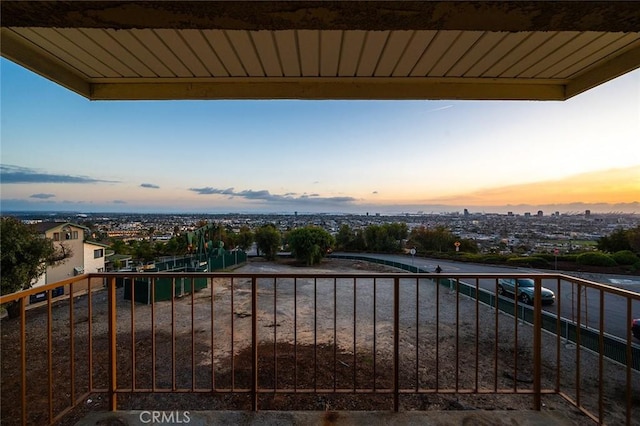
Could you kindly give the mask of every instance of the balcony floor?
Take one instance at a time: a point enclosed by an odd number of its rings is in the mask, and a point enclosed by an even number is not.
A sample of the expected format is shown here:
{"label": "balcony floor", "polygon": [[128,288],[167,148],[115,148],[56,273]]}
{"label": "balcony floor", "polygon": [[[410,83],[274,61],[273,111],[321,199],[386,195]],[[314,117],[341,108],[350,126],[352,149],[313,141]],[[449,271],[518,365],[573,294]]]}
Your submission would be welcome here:
{"label": "balcony floor", "polygon": [[[558,411],[507,411],[465,410],[463,411],[413,411],[396,413],[385,411],[374,412],[354,411],[262,411],[258,412],[242,411],[190,411],[187,418],[184,411],[176,412],[165,411],[165,416],[173,416],[170,420],[165,417],[164,424],[188,424],[193,426],[220,425],[359,425],[375,426],[400,425],[406,426],[413,425],[496,425],[525,426],[574,425],[575,423]],[[143,425],[152,424],[150,420],[153,413],[146,411],[121,411],[117,412],[92,412],[75,424],[78,426],[109,425]],[[584,417],[584,424],[592,424],[588,418]]]}

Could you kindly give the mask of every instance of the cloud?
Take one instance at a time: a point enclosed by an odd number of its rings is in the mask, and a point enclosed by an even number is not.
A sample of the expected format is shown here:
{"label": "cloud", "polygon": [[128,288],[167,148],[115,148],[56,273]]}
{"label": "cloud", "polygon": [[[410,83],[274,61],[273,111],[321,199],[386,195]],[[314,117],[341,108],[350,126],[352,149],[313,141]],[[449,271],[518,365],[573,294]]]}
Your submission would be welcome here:
{"label": "cloud", "polygon": [[123,200],[113,200],[113,204],[127,204],[127,202]]}
{"label": "cloud", "polygon": [[279,195],[271,195],[268,190],[261,190],[257,191],[249,190],[245,190],[235,194],[248,199],[264,199],[268,200],[283,199],[296,198],[294,197],[286,197]]}
{"label": "cloud", "polygon": [[142,183],[140,186],[140,187],[154,189],[158,189],[161,188],[157,185],[149,183]]}
{"label": "cloud", "polygon": [[101,180],[85,176],[76,176],[60,174],[52,174],[39,172],[33,169],[17,166],[2,164],[0,164],[0,181],[4,184],[44,183],[75,183],[80,184],[106,182],[113,183],[114,181]]}
{"label": "cloud", "polygon": [[203,187],[201,188],[189,188],[190,191],[195,192],[200,195],[228,195],[231,197],[243,198],[249,200],[256,200],[267,201],[273,203],[282,203],[301,202],[317,204],[347,204],[357,201],[352,197],[320,197],[318,193],[305,194],[296,197],[295,193],[287,193],[283,195],[276,194],[272,194],[267,190],[260,190],[256,191],[252,190],[235,191],[234,188],[221,189],[209,187]]}
{"label": "cloud", "polygon": [[320,195],[318,193],[306,194],[307,193],[303,194],[298,198],[303,199],[308,199],[314,197],[320,197]]}
{"label": "cloud", "polygon": [[324,198],[320,199],[323,200],[338,203],[349,203],[357,200],[355,198],[346,196],[341,196],[343,197],[332,197]]}
{"label": "cloud", "polygon": [[38,193],[36,194],[32,194],[29,198],[43,199],[47,199],[55,197],[55,195],[53,194]]}
{"label": "cloud", "polygon": [[445,106],[444,106],[428,110],[425,112],[434,112],[443,110],[448,109],[453,107],[453,105],[447,105]]}
{"label": "cloud", "polygon": [[206,187],[202,188],[189,188],[190,191],[195,192],[201,195],[210,195],[214,194],[231,195],[235,195],[233,191],[233,188],[223,189],[217,189],[210,187]]}

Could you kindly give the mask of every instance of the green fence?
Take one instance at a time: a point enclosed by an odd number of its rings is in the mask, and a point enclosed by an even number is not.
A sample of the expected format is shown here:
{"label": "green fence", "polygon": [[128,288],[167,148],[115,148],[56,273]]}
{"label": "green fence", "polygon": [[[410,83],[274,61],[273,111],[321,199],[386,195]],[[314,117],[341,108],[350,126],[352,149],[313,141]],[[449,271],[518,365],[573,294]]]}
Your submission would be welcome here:
{"label": "green fence", "polygon": [[224,254],[214,257],[210,258],[208,264],[211,271],[219,270],[223,270],[236,265],[246,262],[247,256],[246,252],[238,251],[231,252],[224,252]]}
{"label": "green fence", "polygon": [[[124,287],[124,300],[130,300],[134,298],[135,302],[149,304],[153,297],[153,302],[172,300],[172,294],[176,297],[182,297],[191,293],[192,289],[196,292],[208,287],[207,278],[194,278],[184,277],[175,279],[159,277],[155,278],[137,278],[134,273],[130,276],[116,278],[116,287]],[[193,257],[185,257],[175,258],[159,262],[155,262],[152,268],[148,268],[143,272],[183,272],[187,273],[223,270],[246,262],[247,254],[242,251],[235,250],[225,252],[219,255],[211,257],[205,261],[199,261]],[[200,266],[193,268],[194,262]],[[132,282],[134,283],[132,293]]]}
{"label": "green fence", "polygon": [[[153,297],[153,302],[172,300],[172,293],[177,299],[189,294],[193,291],[197,292],[208,287],[207,277],[197,278],[186,277],[174,278],[176,279],[159,277],[160,278],[137,278],[124,281],[124,300],[131,300],[133,298],[136,302],[150,304]],[[197,270],[188,268],[183,272],[207,272],[204,270]],[[133,294],[131,284],[132,280],[134,284]],[[181,271],[171,271],[175,273]]]}

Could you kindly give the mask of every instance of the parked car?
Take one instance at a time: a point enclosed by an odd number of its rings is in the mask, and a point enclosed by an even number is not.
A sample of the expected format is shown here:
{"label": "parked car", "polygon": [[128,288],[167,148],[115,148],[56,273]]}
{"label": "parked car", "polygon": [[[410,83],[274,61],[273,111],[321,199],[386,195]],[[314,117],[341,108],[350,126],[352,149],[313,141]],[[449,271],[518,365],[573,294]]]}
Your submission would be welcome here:
{"label": "parked car", "polygon": [[[514,279],[510,278],[508,279],[499,279],[498,286],[498,294],[500,295],[515,294],[516,290],[516,282],[517,284],[517,298],[524,303],[532,305],[534,301],[535,284],[533,279],[525,278]],[[555,296],[554,292],[542,286],[541,291],[541,300],[542,304],[553,304],[555,301]]]}
{"label": "parked car", "polygon": [[635,338],[640,339],[640,318],[632,320],[631,329],[632,333]]}

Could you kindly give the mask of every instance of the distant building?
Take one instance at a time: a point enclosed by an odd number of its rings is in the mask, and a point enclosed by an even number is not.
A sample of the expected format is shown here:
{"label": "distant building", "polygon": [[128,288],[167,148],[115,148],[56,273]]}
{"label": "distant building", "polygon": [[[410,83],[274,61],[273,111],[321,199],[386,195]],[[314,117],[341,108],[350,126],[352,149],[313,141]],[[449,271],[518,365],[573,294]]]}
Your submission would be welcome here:
{"label": "distant building", "polygon": [[511,211],[510,210],[507,214],[507,216],[512,216],[515,214]]}
{"label": "distant building", "polygon": [[132,256],[113,253],[107,253],[105,260],[105,271],[112,271],[122,269],[127,269],[131,268]]}
{"label": "distant building", "polygon": [[106,232],[108,238],[116,238],[129,239],[134,238],[140,236],[140,231],[138,230],[125,230],[119,229],[117,230],[111,230]]}
{"label": "distant building", "polygon": [[544,211],[540,210],[537,212],[537,216],[539,217],[543,217],[543,212]]}
{"label": "distant building", "polygon": [[465,208],[464,211],[464,215],[465,217],[469,216],[469,212],[468,209]]}
{"label": "distant building", "polygon": [[526,217],[530,217],[531,215],[531,213],[529,212],[525,212],[524,215]]}
{"label": "distant building", "polygon": [[586,217],[590,217],[591,213],[591,211],[589,210],[585,210],[585,215]]}

